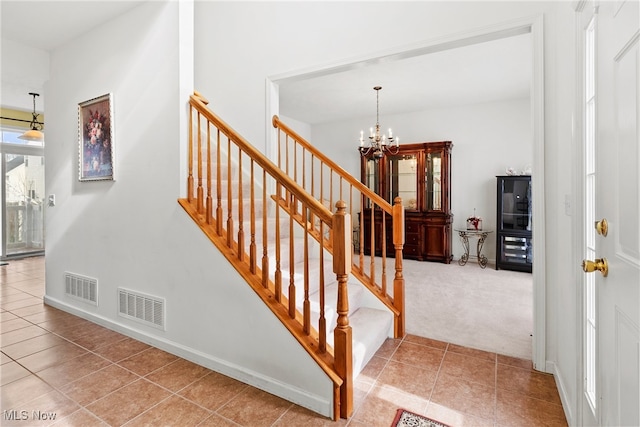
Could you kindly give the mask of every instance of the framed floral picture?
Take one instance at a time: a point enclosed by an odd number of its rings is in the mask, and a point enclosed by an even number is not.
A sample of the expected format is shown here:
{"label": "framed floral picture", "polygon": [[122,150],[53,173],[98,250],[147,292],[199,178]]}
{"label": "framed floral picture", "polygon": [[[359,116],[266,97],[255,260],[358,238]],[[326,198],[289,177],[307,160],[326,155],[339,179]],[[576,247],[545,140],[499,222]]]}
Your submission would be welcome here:
{"label": "framed floral picture", "polygon": [[79,181],[114,180],[114,144],[113,97],[111,93],[80,103],[78,107],[79,135]]}

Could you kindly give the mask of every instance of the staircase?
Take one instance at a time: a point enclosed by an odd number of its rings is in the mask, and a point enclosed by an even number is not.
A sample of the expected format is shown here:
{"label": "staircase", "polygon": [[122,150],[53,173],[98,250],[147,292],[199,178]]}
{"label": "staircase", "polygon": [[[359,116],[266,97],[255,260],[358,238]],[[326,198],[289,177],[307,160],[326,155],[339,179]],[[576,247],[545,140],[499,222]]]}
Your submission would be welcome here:
{"label": "staircase", "polygon": [[[191,121],[189,140],[189,171],[186,199],[179,199],[180,204],[331,380],[334,385],[333,419],[350,417],[353,410],[353,381],[387,338],[404,336],[404,280],[402,276],[403,210],[400,199],[392,207],[274,117],[273,124],[278,130],[278,153],[277,165],[270,161],[211,111],[206,100],[197,92],[190,97]],[[376,259],[371,255],[367,261],[362,249],[355,251],[351,236],[356,236],[356,248],[362,248],[364,215],[373,215],[376,210],[393,217],[392,231],[370,232],[373,248],[377,237],[383,246],[389,241],[394,245],[396,254],[392,288],[387,286],[386,258]],[[356,228],[352,227],[352,218],[356,218]]]}

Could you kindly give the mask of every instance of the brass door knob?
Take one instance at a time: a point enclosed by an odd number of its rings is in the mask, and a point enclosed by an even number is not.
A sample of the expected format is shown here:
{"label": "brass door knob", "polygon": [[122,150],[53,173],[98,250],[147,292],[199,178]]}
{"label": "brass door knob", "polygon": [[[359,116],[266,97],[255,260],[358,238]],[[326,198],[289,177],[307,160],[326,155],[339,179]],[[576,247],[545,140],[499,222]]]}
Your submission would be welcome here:
{"label": "brass door knob", "polygon": [[606,237],[608,232],[608,224],[607,220],[603,218],[602,220],[598,221],[595,222],[595,228],[598,234],[604,236],[602,237]]}
{"label": "brass door knob", "polygon": [[600,271],[603,277],[606,277],[608,274],[608,263],[605,257],[600,259],[596,259],[593,261],[587,260],[583,260],[582,267],[583,271],[588,273],[596,271]]}

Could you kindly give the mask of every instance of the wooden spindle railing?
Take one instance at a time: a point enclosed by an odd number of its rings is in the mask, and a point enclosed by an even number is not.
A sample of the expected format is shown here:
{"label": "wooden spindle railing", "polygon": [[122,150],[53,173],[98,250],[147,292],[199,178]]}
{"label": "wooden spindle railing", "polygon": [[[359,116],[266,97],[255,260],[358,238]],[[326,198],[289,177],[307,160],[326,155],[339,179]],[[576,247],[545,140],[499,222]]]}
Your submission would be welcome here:
{"label": "wooden spindle railing", "polygon": [[[353,383],[351,331],[348,315],[349,305],[346,282],[352,268],[351,223],[346,201],[333,199],[333,190],[329,191],[332,205],[324,206],[320,190],[320,201],[305,189],[308,180],[295,181],[298,174],[306,175],[308,170],[305,162],[298,163],[298,155],[289,156],[289,149],[284,155],[291,176],[269,160],[207,107],[208,102],[196,92],[190,98],[191,111],[188,150],[187,197],[178,201],[221,252],[325,372],[334,384],[334,418],[351,416],[353,409]],[[327,247],[333,252],[333,268],[338,284],[338,295],[326,295],[324,267]],[[334,331],[328,331],[325,301],[334,297],[337,310],[337,324]],[[318,287],[319,307],[314,313],[309,295],[312,284]],[[303,254],[297,254],[299,246],[295,238],[303,240]],[[319,269],[319,274],[310,277],[311,266]],[[262,248],[262,257],[258,260],[257,249]],[[336,214],[331,213],[331,206],[337,206]],[[317,258],[310,258],[310,252],[318,253]],[[311,245],[316,245],[319,249],[312,252]],[[333,344],[326,341],[333,334]],[[296,295],[302,300],[298,306]],[[247,246],[246,229],[249,233]]]}
{"label": "wooden spindle railing", "polygon": [[[393,206],[370,189],[321,152],[274,115],[272,122],[273,126],[278,129],[278,166],[297,182],[301,182],[302,188],[322,203],[332,207],[335,203],[334,196],[341,200],[348,199],[349,203],[344,207],[350,216],[357,219],[357,253],[352,262],[351,274],[357,278],[394,313],[395,322],[394,331],[396,338],[405,336],[404,283],[402,261],[402,250],[404,243],[404,209],[400,198],[395,199]],[[395,257],[393,287],[387,285],[387,234],[392,235]],[[316,227],[317,223],[311,213],[310,220],[313,235],[325,240],[325,246],[332,252],[331,239]],[[368,237],[370,250],[368,264],[365,255],[365,233]],[[369,230],[365,230],[365,215],[370,216]],[[387,230],[387,218],[391,219],[391,230]],[[375,215],[382,215],[382,221],[375,221]],[[381,230],[375,230],[375,223],[381,223]],[[302,165],[298,166],[298,158],[302,158]],[[303,176],[298,176],[298,170],[302,170]],[[380,257],[375,256],[376,252],[382,253]],[[293,165],[288,164],[293,157]],[[295,205],[290,211],[295,211]]]}

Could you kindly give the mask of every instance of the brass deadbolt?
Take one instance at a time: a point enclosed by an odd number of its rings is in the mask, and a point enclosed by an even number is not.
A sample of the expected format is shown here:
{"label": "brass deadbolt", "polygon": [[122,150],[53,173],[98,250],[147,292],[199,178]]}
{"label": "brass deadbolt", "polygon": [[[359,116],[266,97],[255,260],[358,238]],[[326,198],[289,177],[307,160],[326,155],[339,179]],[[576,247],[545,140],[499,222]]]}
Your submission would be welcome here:
{"label": "brass deadbolt", "polygon": [[602,220],[598,221],[595,222],[595,228],[598,234],[604,236],[602,237],[606,237],[608,232],[608,224],[607,220],[603,218]]}

